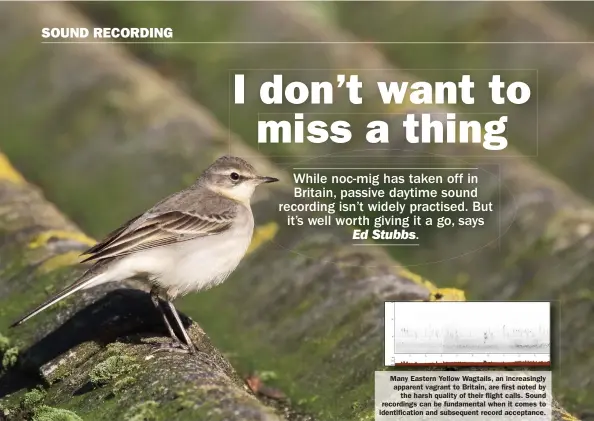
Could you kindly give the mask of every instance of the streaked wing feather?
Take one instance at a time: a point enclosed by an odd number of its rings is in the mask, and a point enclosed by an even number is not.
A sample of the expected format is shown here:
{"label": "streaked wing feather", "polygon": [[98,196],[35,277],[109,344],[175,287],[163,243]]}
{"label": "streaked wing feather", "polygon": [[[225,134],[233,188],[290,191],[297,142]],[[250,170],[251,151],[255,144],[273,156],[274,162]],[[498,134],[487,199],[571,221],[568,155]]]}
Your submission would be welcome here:
{"label": "streaked wing feather", "polygon": [[[109,233],[104,239],[88,249],[81,253],[81,256],[90,255],[95,253],[109,245],[125,231],[138,219],[143,215],[141,214],[131,219],[125,223],[117,229]],[[90,259],[86,259],[82,262],[89,260]]]}
{"label": "streaked wing feather", "polygon": [[232,224],[234,214],[230,213],[219,215],[199,215],[176,211],[171,211],[148,219],[139,226],[131,230],[123,230],[100,247],[96,247],[92,254],[83,261],[96,260],[117,257],[140,251],[206,236],[218,234],[228,229]]}

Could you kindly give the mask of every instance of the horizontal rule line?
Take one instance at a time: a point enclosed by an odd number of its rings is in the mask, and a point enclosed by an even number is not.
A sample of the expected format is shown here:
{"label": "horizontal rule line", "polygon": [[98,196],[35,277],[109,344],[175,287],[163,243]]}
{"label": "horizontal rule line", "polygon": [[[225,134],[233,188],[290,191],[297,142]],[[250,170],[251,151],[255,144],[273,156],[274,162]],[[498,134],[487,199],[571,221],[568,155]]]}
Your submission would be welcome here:
{"label": "horizontal rule line", "polygon": [[220,44],[257,45],[337,45],[345,44],[376,45],[402,44],[409,45],[437,45],[441,44],[448,45],[512,45],[516,44],[520,45],[524,44],[531,45],[561,45],[594,44],[594,41],[156,41],[128,41],[107,40],[103,41],[41,41],[41,44],[91,44],[95,43],[128,44],[195,44],[216,45]]}
{"label": "horizontal rule line", "polygon": [[354,243],[351,245],[356,246],[418,246],[421,244],[405,243],[389,243],[385,244],[377,243],[372,244],[364,243]]}
{"label": "horizontal rule line", "polygon": [[312,167],[311,168],[305,167],[298,168],[293,168],[293,170],[434,170],[476,170],[479,168],[471,167],[464,168],[448,167],[419,167],[415,168],[407,167],[398,167],[386,168],[350,168],[328,167],[322,167],[318,168]]}

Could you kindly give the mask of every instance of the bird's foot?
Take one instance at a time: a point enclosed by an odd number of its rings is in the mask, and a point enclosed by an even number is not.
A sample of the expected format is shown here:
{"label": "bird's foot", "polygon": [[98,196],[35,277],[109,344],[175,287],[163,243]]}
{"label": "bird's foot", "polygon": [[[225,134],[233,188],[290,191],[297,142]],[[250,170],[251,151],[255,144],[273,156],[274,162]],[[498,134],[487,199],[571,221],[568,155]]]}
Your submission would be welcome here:
{"label": "bird's foot", "polygon": [[167,352],[182,353],[187,354],[191,354],[195,355],[198,354],[198,350],[192,342],[188,345],[179,341],[171,341],[173,342],[162,343],[157,346],[158,347],[150,353]]}
{"label": "bird's foot", "polygon": [[198,350],[195,345],[191,342],[189,343],[188,349],[190,354],[196,355],[198,354]]}
{"label": "bird's foot", "polygon": [[191,354],[195,353],[195,349],[193,346],[191,347],[183,343],[176,341],[171,342],[163,343],[157,345],[156,349],[151,352],[151,354],[162,352],[169,352],[185,354]]}

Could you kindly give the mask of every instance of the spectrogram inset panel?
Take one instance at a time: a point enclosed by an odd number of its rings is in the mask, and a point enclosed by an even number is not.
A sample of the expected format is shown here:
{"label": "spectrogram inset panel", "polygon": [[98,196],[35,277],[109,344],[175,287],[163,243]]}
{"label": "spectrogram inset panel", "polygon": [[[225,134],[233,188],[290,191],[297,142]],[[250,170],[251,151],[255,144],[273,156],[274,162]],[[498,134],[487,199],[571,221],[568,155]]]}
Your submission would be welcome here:
{"label": "spectrogram inset panel", "polygon": [[550,326],[551,314],[549,302],[386,302],[385,307],[385,349],[386,365],[413,365],[417,364],[434,365],[550,365]]}

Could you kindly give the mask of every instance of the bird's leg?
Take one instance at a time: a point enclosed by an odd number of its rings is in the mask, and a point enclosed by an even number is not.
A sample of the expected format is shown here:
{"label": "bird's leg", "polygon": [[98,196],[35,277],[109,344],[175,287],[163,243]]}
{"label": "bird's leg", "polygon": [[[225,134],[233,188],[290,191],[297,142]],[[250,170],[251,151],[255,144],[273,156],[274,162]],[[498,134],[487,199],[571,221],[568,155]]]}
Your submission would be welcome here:
{"label": "bird's leg", "polygon": [[197,353],[197,350],[191,339],[188,334],[180,318],[178,313],[173,304],[171,300],[168,300],[167,302],[172,313],[183,335],[190,352],[191,353]]}
{"label": "bird's leg", "polygon": [[183,343],[175,333],[161,304],[159,298],[159,291],[157,287],[153,287],[150,292],[151,299],[156,308],[158,309],[162,316],[164,322],[166,326],[173,341],[173,343],[165,344],[161,344],[154,352],[168,351],[169,352],[189,352],[189,347]]}
{"label": "bird's leg", "polygon": [[175,333],[172,327],[164,310],[161,305],[159,298],[159,292],[157,287],[153,287],[150,292],[151,299],[154,305],[158,310],[161,314],[164,322],[167,328],[171,338],[175,341],[181,343],[181,341]]}

